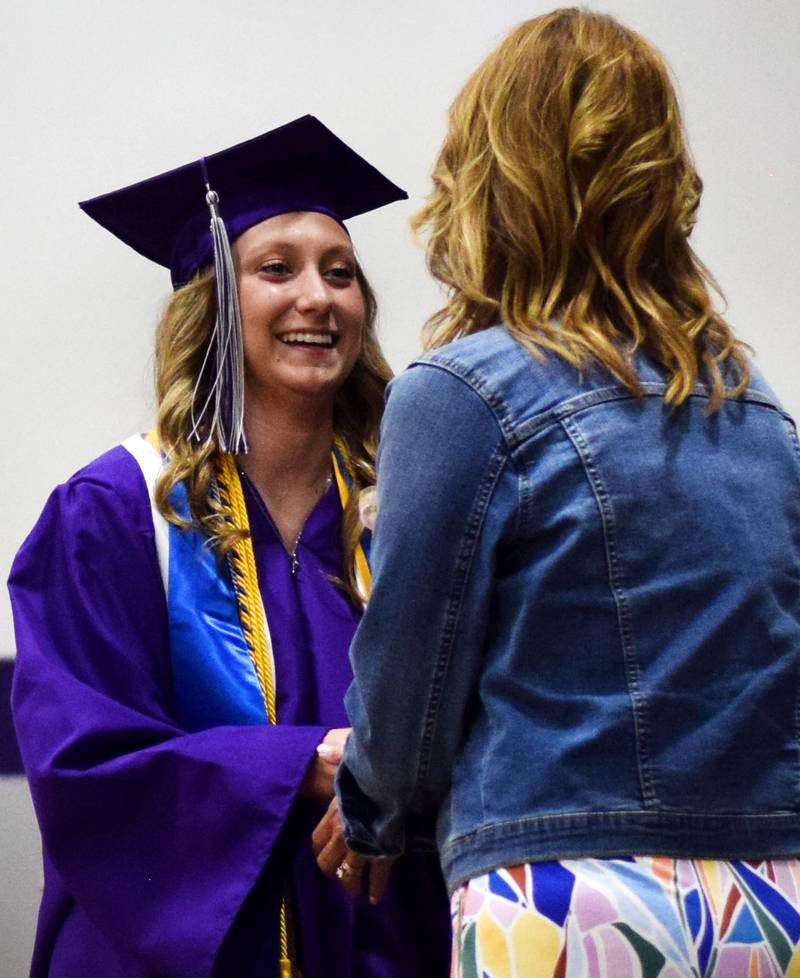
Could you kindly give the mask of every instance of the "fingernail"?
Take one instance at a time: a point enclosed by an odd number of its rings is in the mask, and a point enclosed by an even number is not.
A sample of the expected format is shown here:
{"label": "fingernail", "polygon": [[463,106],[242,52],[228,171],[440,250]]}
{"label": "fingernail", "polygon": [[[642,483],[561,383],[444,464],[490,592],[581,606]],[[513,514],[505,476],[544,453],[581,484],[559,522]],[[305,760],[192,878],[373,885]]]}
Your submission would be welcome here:
{"label": "fingernail", "polygon": [[327,744],[322,743],[317,746],[316,750],[317,754],[323,757],[327,756],[334,752],[334,747]]}

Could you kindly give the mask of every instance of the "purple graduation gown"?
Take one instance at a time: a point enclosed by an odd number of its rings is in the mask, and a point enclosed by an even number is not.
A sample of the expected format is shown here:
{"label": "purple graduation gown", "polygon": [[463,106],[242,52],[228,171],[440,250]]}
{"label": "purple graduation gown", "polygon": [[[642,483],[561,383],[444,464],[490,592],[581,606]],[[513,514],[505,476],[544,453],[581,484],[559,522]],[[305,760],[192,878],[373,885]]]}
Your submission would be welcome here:
{"label": "purple graduation gown", "polygon": [[347,652],[359,615],[327,576],[341,573],[340,503],[332,486],[309,517],[300,541],[296,574],[259,497],[244,481],[260,583],[274,645],[279,726],[215,726],[188,734],[174,719],[166,602],[157,561],[149,497],[139,466],[124,448],[117,446],[55,490],[16,559],[10,581],[17,639],[13,702],[17,730],[43,838],[45,882],[31,972],[33,978],[207,978],[260,978],[276,973],[278,902],[287,885],[292,893],[294,939],[305,978],[447,978],[449,956],[449,924],[446,894],[432,856],[412,853],[396,863],[385,899],[375,908],[363,897],[354,901],[316,870],[309,836],[325,807],[298,797],[300,783],[326,730],[348,725],[342,698],[351,678]]}

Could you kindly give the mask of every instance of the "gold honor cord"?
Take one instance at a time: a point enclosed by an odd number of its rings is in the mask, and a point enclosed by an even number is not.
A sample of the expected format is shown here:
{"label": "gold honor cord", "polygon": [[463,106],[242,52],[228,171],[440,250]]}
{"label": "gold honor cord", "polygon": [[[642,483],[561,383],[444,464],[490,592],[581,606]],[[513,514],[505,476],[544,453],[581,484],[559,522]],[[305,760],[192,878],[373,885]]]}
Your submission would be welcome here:
{"label": "gold honor cord", "polygon": [[[216,482],[220,501],[229,512],[235,528],[248,531],[248,537],[239,540],[227,555],[237,602],[242,629],[255,669],[263,697],[267,719],[270,724],[277,724],[274,667],[270,637],[267,629],[265,612],[260,596],[252,539],[249,533],[249,522],[240,478],[233,455],[221,454],[218,461]],[[279,917],[279,941],[280,947],[279,978],[292,978],[301,974],[293,967],[289,952],[288,921],[288,899],[285,895],[281,902]]]}

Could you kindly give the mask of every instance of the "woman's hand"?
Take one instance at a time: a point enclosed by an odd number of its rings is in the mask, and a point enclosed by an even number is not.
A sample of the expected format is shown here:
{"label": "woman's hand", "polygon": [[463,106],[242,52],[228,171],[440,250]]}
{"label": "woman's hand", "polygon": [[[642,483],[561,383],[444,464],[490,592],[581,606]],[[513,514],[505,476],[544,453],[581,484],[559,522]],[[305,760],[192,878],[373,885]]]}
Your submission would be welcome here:
{"label": "woman's hand", "polygon": [[338,878],[344,888],[350,895],[355,896],[363,892],[365,870],[368,875],[367,892],[371,903],[376,904],[382,896],[386,888],[393,860],[377,859],[370,860],[350,850],[345,843],[341,819],[335,797],[331,802],[327,811],[312,835],[312,847],[318,866],[324,875],[330,878]]}
{"label": "woman's hand", "polygon": [[345,744],[351,728],[336,728],[328,731],[324,738],[317,748],[317,752],[310,765],[300,786],[299,792],[301,796],[324,802],[328,802],[333,798],[335,774],[343,755]]}

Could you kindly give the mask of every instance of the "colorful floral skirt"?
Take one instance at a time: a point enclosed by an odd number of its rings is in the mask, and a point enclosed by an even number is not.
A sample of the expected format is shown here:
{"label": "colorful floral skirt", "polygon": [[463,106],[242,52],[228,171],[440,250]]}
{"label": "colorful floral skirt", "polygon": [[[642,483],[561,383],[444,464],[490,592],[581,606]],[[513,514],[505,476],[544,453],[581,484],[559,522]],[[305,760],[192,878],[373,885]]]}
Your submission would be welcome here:
{"label": "colorful floral skirt", "polygon": [[800,860],[735,861],[674,859],[665,857],[632,857],[613,859],[583,859],[542,862],[501,869],[469,881],[454,893],[452,902],[454,945],[452,978],[772,978],[782,976],[800,977]]}

